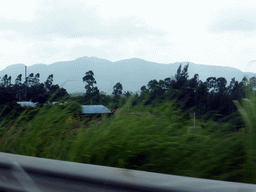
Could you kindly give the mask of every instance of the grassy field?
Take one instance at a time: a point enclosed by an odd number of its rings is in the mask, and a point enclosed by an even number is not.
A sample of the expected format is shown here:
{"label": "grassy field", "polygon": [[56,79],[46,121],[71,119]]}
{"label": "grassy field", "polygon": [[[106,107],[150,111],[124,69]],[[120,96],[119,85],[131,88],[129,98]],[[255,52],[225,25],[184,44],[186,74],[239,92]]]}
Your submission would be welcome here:
{"label": "grassy field", "polygon": [[[188,134],[188,127],[193,126],[193,118],[192,113],[190,119],[184,117],[183,112],[174,108],[174,102],[170,102],[156,107],[149,106],[145,107],[141,105],[132,107],[130,99],[114,116],[109,117],[103,115],[101,119],[96,119],[89,122],[73,115],[80,110],[78,103],[73,102],[69,102],[65,105],[49,106],[45,106],[39,109],[27,109],[17,118],[11,121],[2,120],[0,124],[0,150],[4,152],[39,157],[108,166],[140,170],[177,175],[239,182],[256,183],[254,158],[256,137],[255,121],[256,99],[245,100],[242,104],[236,103],[242,115],[246,122],[246,128],[238,131],[232,131],[234,126],[231,121],[223,122],[215,122],[211,120],[205,121],[197,119],[197,127],[201,128],[200,133],[194,133]],[[152,109],[151,115],[147,112]]]}

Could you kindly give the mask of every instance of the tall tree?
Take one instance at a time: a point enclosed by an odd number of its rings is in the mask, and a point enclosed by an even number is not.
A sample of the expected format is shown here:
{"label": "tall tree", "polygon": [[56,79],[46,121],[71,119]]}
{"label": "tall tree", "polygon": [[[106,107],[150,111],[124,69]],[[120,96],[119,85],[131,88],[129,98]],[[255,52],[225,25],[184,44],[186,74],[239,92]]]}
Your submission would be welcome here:
{"label": "tall tree", "polygon": [[20,76],[19,74],[15,80],[15,84],[17,85],[21,85],[22,78],[22,74],[20,74]]}
{"label": "tall tree", "polygon": [[248,85],[248,81],[247,77],[245,77],[242,79],[242,83],[246,86]]}
{"label": "tall tree", "polygon": [[215,88],[217,88],[216,92],[220,94],[218,95],[224,95],[226,93],[227,89],[226,87],[227,81],[224,77],[221,77],[216,80],[217,85],[216,83],[217,87]]}
{"label": "tall tree", "polygon": [[58,88],[54,93],[55,93],[53,100],[61,99],[62,98],[68,94],[66,90],[67,89],[61,88],[60,88],[57,84]]}
{"label": "tall tree", "polygon": [[187,78],[189,77],[188,72],[189,63],[186,65],[185,66],[181,72],[181,65],[182,67],[181,63],[178,69],[176,74],[175,75],[175,87],[173,88],[178,89],[182,89],[186,82],[187,82]]}
{"label": "tall tree", "polygon": [[7,77],[9,76],[6,74],[1,78],[1,85],[4,87],[9,87],[11,84],[11,76]]}
{"label": "tall tree", "polygon": [[28,77],[26,77],[27,79],[26,78],[27,86],[30,87],[34,85],[34,73],[31,73],[31,75],[30,73]]}
{"label": "tall tree", "polygon": [[50,74],[44,84],[45,88],[47,91],[48,92],[50,92],[52,84],[53,84],[53,74],[51,74],[51,76]]}
{"label": "tall tree", "polygon": [[11,77],[10,75],[7,79],[7,87],[10,87],[11,85]]}
{"label": "tall tree", "polygon": [[95,87],[94,88],[94,84],[98,84],[97,83],[94,77],[93,78],[94,74],[92,70],[91,70],[87,72],[86,72],[84,77],[83,78],[83,82],[84,82],[88,83],[85,86],[86,92],[85,97],[88,98],[89,96],[91,103],[92,106],[92,100],[93,94],[97,94],[98,93]]}
{"label": "tall tree", "polygon": [[177,70],[177,73],[175,75],[175,81],[178,82],[181,78],[181,69],[182,65],[181,63]]}
{"label": "tall tree", "polygon": [[221,114],[226,115],[228,114],[229,102],[228,90],[226,86],[227,85],[227,81],[224,77],[220,77],[216,80],[217,84],[216,91],[216,96],[218,103],[216,103],[218,106],[218,110]]}
{"label": "tall tree", "polygon": [[187,66],[186,64],[182,71],[181,75],[182,79],[186,80],[189,76],[188,73],[189,62],[188,64],[187,62]]}
{"label": "tall tree", "polygon": [[122,92],[123,88],[121,83],[120,82],[116,83],[116,84],[113,88],[113,92],[112,93],[114,96],[114,102],[118,102],[120,98],[120,95],[122,95]]}
{"label": "tall tree", "polygon": [[22,81],[22,74],[20,74],[20,76],[19,74],[15,80],[15,83],[13,87],[13,91],[16,95],[17,102],[18,101],[20,101],[24,99],[25,90],[25,86],[23,85],[21,81]]}
{"label": "tall tree", "polygon": [[216,77],[208,77],[206,80],[206,85],[209,92],[213,91],[214,93],[217,86]]}
{"label": "tall tree", "polygon": [[196,108],[198,109],[199,115],[203,115],[204,114],[206,110],[206,106],[208,97],[208,92],[206,83],[201,83],[196,89],[195,96],[195,100]]}
{"label": "tall tree", "polygon": [[173,86],[173,80],[170,78],[165,78],[164,81],[164,89],[167,90],[171,89]]}
{"label": "tall tree", "polygon": [[229,86],[227,88],[228,95],[232,96],[230,95],[232,95],[233,88],[234,90],[235,85],[237,82],[235,79],[235,77],[233,77],[230,82]]}
{"label": "tall tree", "polygon": [[97,86],[95,87],[93,87],[92,92],[92,99],[95,103],[96,104],[101,102],[101,97],[100,92]]}
{"label": "tall tree", "polygon": [[143,85],[140,90],[141,90],[141,93],[147,93],[148,91],[148,90],[145,85]]}
{"label": "tall tree", "polygon": [[113,92],[111,93],[115,96],[123,94],[122,93],[123,88],[121,83],[120,82],[116,83],[116,84],[113,88]]}
{"label": "tall tree", "polygon": [[[197,74],[195,74],[193,78],[189,80],[187,86],[185,90],[185,93],[183,101],[185,109],[186,108],[190,108],[194,106],[195,104],[195,96],[196,88],[198,87],[199,75]],[[184,103],[185,102],[187,103]]]}
{"label": "tall tree", "polygon": [[233,102],[233,100],[239,100],[238,97],[239,89],[238,91],[239,86],[237,85],[239,85],[238,81],[235,80],[235,77],[233,77],[230,82],[229,86],[227,88],[228,104],[228,113],[230,114],[234,112],[237,108]]}
{"label": "tall tree", "polygon": [[36,85],[40,83],[40,79],[38,78],[40,78],[40,74],[38,73],[34,76],[34,80],[32,81],[34,81],[34,85]]}
{"label": "tall tree", "polygon": [[160,98],[160,96],[162,96],[165,91],[164,86],[164,81],[162,80],[161,79],[158,83],[158,81],[154,79],[154,80],[149,81],[147,85],[148,87],[149,93],[149,97],[145,104],[149,104],[150,103],[154,100],[158,98]]}
{"label": "tall tree", "polygon": [[130,98],[133,93],[131,92],[133,91],[124,91],[123,95],[128,98]]}
{"label": "tall tree", "polygon": [[255,92],[256,86],[256,77],[251,77],[249,80],[248,88],[250,92],[251,91],[252,93],[252,91]]}
{"label": "tall tree", "polygon": [[153,91],[153,90],[157,89],[158,85],[159,87],[158,81],[154,79],[155,80],[150,80],[147,85],[147,86],[149,90],[149,91]]}

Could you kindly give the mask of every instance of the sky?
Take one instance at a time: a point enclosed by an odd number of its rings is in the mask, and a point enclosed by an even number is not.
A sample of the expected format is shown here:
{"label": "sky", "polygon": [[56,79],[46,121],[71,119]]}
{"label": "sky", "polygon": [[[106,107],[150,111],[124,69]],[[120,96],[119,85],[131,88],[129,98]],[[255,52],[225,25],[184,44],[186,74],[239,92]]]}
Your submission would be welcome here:
{"label": "sky", "polygon": [[184,0],[145,0],[106,0],[53,0],[9,0],[1,2],[0,11],[0,71],[12,64],[22,63],[28,66],[40,63],[49,64],[60,61],[74,60],[80,57],[96,57],[113,61],[134,58],[138,58],[154,62],[167,64],[171,63],[187,61],[199,64],[226,66],[234,67],[243,71],[256,72],[256,0],[249,1],[233,0],[210,1]]}

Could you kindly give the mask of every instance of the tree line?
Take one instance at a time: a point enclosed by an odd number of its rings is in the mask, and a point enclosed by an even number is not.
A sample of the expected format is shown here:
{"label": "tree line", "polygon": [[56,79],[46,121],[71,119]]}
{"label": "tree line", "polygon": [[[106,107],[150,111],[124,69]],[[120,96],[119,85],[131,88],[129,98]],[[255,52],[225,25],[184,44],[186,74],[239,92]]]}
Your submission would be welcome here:
{"label": "tree line", "polygon": [[182,69],[182,64],[178,68],[174,78],[169,77],[162,80],[157,81],[156,79],[149,81],[147,85],[143,85],[141,88],[141,94],[136,94],[133,102],[135,106],[139,101],[143,101],[144,105],[157,104],[162,103],[167,101],[176,100],[179,108],[185,111],[189,111],[194,112],[199,116],[215,114],[218,114],[223,117],[231,114],[236,111],[236,107],[233,102],[233,100],[241,100],[242,98],[246,98],[246,93],[253,92],[256,87],[256,79],[254,76],[248,80],[245,76],[241,82],[236,81],[235,78],[232,78],[228,86],[227,81],[224,77],[215,78],[217,77],[211,77],[207,78],[205,82],[199,81],[199,75],[195,74],[193,78],[189,79],[188,71],[189,63]]}
{"label": "tree line", "polygon": [[[175,100],[179,108],[185,111],[193,111],[199,116],[215,114],[219,114],[223,116],[229,115],[236,111],[236,107],[233,102],[233,100],[241,100],[242,98],[246,98],[246,93],[249,91],[253,92],[256,87],[256,78],[253,77],[248,80],[245,76],[241,82],[239,82],[232,78],[228,86],[225,77],[208,77],[205,82],[200,81],[198,73],[189,79],[188,69],[189,63],[182,69],[182,65],[179,66],[174,77],[168,77],[163,80],[158,81],[155,79],[149,81],[147,85],[143,85],[140,90],[142,92],[134,94],[130,91],[123,91],[123,85],[119,82],[114,85],[112,95],[108,95],[105,93],[100,91],[96,85],[97,84],[92,70],[86,72],[82,80],[85,84],[85,92],[84,96],[77,97],[72,99],[77,101],[78,103],[86,105],[95,105],[100,104],[111,107],[113,109],[120,107],[125,103],[127,99],[133,95],[133,106],[143,102],[143,106],[152,105],[161,105],[161,103],[167,102]],[[34,74],[32,73],[25,78],[24,82],[22,82],[22,74],[18,75],[13,85],[11,82],[11,76],[6,75],[0,78],[0,91],[1,105],[9,101],[9,100],[24,101],[30,101],[42,103],[46,101],[52,96],[54,96],[53,101],[66,95],[68,95],[65,89],[53,84],[53,74],[49,75],[44,83],[40,83],[40,73]]]}
{"label": "tree line", "polygon": [[[41,83],[40,80],[40,75],[38,72],[37,74],[31,73],[22,81],[22,74],[19,74],[16,78],[13,85],[11,81],[13,77],[5,75],[1,78],[0,76],[0,105],[3,104],[14,101],[28,101],[37,102],[41,104],[45,103],[51,96],[53,96],[52,100],[57,100],[65,96],[69,96],[65,88],[60,88],[58,84],[53,84],[53,74],[49,75],[45,82]],[[94,85],[98,83],[95,80],[93,71],[89,71],[85,73],[85,76],[81,79],[86,83],[85,88],[85,96],[81,98],[75,99],[81,104],[92,105],[102,104],[107,105],[114,102],[114,108],[117,108],[120,100],[123,101],[120,103],[125,103],[125,98],[128,98],[132,95],[132,92],[128,91],[123,92],[123,88],[121,83],[119,81],[113,88],[113,96],[99,91],[98,87]],[[122,99],[121,96],[126,96]]]}
{"label": "tree line", "polygon": [[63,97],[68,94],[67,93],[66,89],[62,88],[60,88],[58,84],[53,84],[53,74],[49,75],[45,82],[44,83],[40,83],[40,74],[38,73],[34,75],[34,73],[30,73],[26,78],[25,77],[23,83],[22,80],[22,74],[19,74],[16,78],[14,84],[11,83],[11,76],[5,75],[1,78],[0,79],[0,104],[4,104],[14,100],[15,101],[30,101],[34,102],[43,103],[47,101],[52,95],[53,97],[53,101]]}
{"label": "tree line", "polygon": [[119,82],[114,85],[112,95],[108,95],[105,93],[100,91],[96,85],[97,83],[94,77],[94,73],[91,69],[90,71],[86,72],[84,77],[82,79],[85,84],[86,82],[85,88],[85,92],[84,97],[80,97],[80,102],[86,105],[95,105],[100,104],[108,106],[112,108],[116,108],[122,106],[126,101],[126,99],[130,97],[133,93],[130,91],[124,91],[123,93],[123,87],[121,83]]}
{"label": "tree line", "polygon": [[85,86],[86,93],[82,99],[85,104],[103,104],[108,105],[111,101],[113,109],[122,106],[128,98],[134,95],[133,100],[133,106],[141,103],[145,106],[150,105],[155,106],[167,102],[175,100],[178,108],[187,112],[195,112],[198,117],[210,117],[217,114],[221,117],[227,116],[237,111],[233,100],[240,100],[246,97],[246,93],[253,92],[256,87],[256,77],[252,77],[248,80],[245,76],[240,82],[232,78],[229,85],[224,77],[208,77],[204,82],[199,79],[199,75],[195,74],[192,78],[189,79],[188,68],[190,63],[187,63],[182,70],[182,65],[180,64],[174,77],[168,77],[163,80],[158,81],[155,79],[149,81],[147,85],[143,85],[140,90],[140,93],[133,94],[132,92],[128,91],[123,92],[123,85],[119,82],[114,85],[112,95],[101,94],[96,85],[96,81],[94,78],[94,73],[91,71],[86,72],[82,82],[88,83]]}

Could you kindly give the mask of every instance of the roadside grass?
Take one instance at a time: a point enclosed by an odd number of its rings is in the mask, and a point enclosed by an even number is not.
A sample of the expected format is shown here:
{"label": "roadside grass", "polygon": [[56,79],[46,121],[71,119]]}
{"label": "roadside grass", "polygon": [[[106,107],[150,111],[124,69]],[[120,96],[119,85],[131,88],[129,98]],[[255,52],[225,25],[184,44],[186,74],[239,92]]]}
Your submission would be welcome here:
{"label": "roadside grass", "polygon": [[246,126],[244,131],[246,136],[245,144],[246,148],[246,161],[247,159],[246,165],[248,170],[250,170],[248,174],[249,174],[249,177],[254,178],[254,182],[256,182],[255,178],[256,168],[256,161],[255,163],[256,157],[256,96],[255,96],[251,94],[250,95],[249,99],[243,99],[240,104],[240,102],[236,101],[234,101],[238,109],[244,120]]}
{"label": "roadside grass", "polygon": [[123,168],[194,177],[231,181],[255,183],[255,176],[250,172],[253,162],[249,160],[248,151],[249,149],[246,141],[248,136],[242,131],[235,131],[231,132],[233,124],[229,122],[220,122],[197,120],[197,126],[201,126],[201,135],[197,134],[187,134],[187,128],[193,126],[193,118],[187,120],[184,116],[181,110],[175,108],[175,101],[153,106],[146,106],[140,105],[133,107],[131,98],[127,102],[116,114],[109,118],[103,114],[99,124],[99,119],[95,119],[89,122],[85,120],[81,121],[73,115],[80,108],[73,102],[69,102],[65,105],[47,106],[40,108],[38,112],[32,116],[28,117],[30,113],[25,111],[17,118],[6,126],[0,122],[0,151],[5,152],[47,158],[100,165]]}

